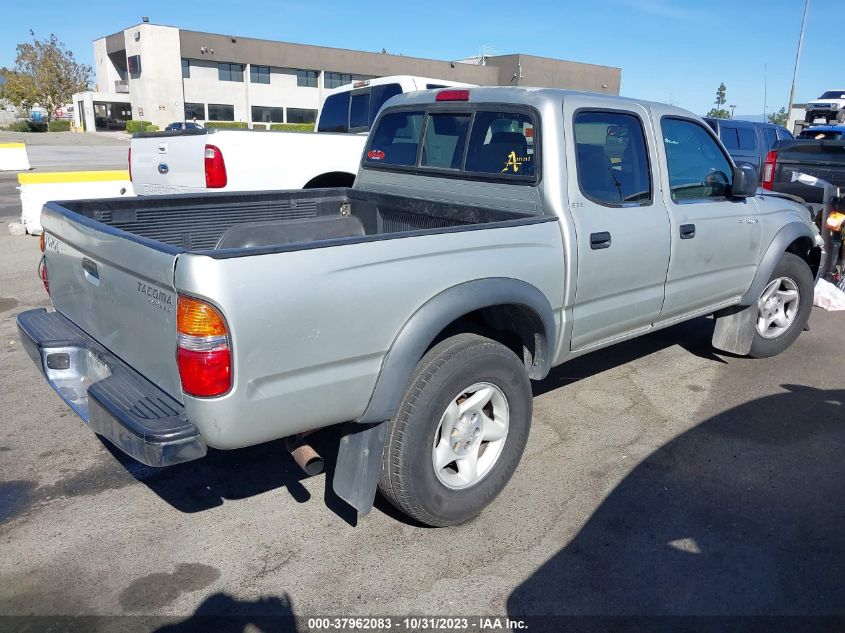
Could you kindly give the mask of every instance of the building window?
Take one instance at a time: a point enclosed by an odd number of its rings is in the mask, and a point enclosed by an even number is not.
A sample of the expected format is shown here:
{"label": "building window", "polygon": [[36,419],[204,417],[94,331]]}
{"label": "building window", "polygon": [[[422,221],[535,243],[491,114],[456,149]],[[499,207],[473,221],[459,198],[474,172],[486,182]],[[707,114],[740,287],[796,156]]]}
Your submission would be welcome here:
{"label": "building window", "polygon": [[205,111],[205,104],[201,103],[190,103],[186,102],[184,105],[184,117],[187,122],[195,118],[199,120],[206,120]]}
{"label": "building window", "polygon": [[317,78],[318,72],[310,70],[297,70],[297,86],[302,87],[317,87]]}
{"label": "building window", "polygon": [[290,123],[313,124],[316,120],[317,110],[311,109],[287,108],[287,122]]}
{"label": "building window", "polygon": [[338,87],[352,82],[352,78],[351,74],[346,74],[331,72],[326,72],[324,75],[324,80],[325,88],[329,89]]}
{"label": "building window", "polygon": [[270,84],[270,67],[266,66],[260,66],[250,65],[250,83],[266,84]]}
{"label": "building window", "polygon": [[208,104],[208,120],[213,121],[234,121],[234,105],[216,104]]}
{"label": "building window", "polygon": [[261,106],[252,106],[251,109],[252,121],[257,122],[262,122],[283,123],[284,121],[283,107],[274,108]]}
{"label": "building window", "polygon": [[182,74],[182,78],[190,78],[190,60],[182,58],[181,61]]}
{"label": "building window", "polygon": [[141,60],[140,55],[135,55],[127,57],[127,65],[128,71],[130,75],[136,77],[140,75],[141,71]]}
{"label": "building window", "polygon": [[218,63],[218,79],[221,81],[243,82],[243,73],[244,67],[242,64],[228,63]]}

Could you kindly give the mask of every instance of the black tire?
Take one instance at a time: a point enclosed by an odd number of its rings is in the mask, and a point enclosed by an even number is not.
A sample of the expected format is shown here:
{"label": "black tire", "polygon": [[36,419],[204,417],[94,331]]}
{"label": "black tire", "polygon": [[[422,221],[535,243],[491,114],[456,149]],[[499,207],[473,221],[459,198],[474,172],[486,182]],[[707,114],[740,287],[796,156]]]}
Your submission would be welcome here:
{"label": "black tire", "polygon": [[790,347],[802,332],[808,320],[812,307],[814,291],[814,281],[812,273],[806,261],[800,257],[791,253],[784,253],[767,284],[780,277],[792,280],[798,288],[799,296],[799,302],[798,311],[794,320],[786,330],[775,338],[764,338],[756,328],[749,356],[753,358],[763,358],[775,356]]}
{"label": "black tire", "polygon": [[[474,334],[459,334],[437,344],[421,359],[413,374],[396,415],[389,425],[379,486],[382,495],[402,512],[424,524],[440,527],[462,523],[480,513],[503,489],[515,471],[524,450],[530,427],[533,403],[531,388],[524,364],[511,350],[496,341]],[[498,458],[484,477],[471,487],[455,490],[444,485],[436,474],[432,458],[435,436],[446,408],[460,391],[480,382],[487,382],[499,388],[506,398],[509,417],[509,428]]]}

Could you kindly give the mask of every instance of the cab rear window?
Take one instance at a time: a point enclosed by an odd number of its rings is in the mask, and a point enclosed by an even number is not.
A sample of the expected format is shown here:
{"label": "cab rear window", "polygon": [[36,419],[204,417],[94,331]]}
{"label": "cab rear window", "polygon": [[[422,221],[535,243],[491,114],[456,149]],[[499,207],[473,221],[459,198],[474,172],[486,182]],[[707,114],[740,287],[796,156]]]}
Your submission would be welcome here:
{"label": "cab rear window", "polygon": [[413,167],[423,172],[431,170],[465,173],[468,177],[474,174],[486,177],[534,181],[536,165],[534,119],[530,113],[480,110],[473,112],[452,112],[436,110],[427,113],[422,111],[396,111],[385,113],[374,132],[364,158],[365,165]]}

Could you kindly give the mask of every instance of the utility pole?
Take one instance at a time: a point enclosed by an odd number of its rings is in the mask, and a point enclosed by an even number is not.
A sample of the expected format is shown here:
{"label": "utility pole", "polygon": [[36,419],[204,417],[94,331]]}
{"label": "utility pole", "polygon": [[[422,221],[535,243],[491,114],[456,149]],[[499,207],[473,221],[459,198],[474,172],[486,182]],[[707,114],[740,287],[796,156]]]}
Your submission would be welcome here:
{"label": "utility pole", "polygon": [[803,45],[805,26],[809,5],[809,0],[805,0],[798,46],[791,88],[787,112],[787,128],[790,124],[789,117],[793,108],[795,88],[797,78],[800,58]]}
{"label": "utility pole", "polygon": [[764,87],[763,110],[763,123],[768,122],[767,115],[767,64],[764,64]]}

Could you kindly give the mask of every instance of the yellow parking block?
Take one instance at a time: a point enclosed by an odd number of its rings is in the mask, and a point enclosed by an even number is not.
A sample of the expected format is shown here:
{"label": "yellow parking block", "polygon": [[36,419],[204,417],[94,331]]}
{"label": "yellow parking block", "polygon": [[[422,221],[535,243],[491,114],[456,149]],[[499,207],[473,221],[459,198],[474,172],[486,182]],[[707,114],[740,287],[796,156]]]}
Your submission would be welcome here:
{"label": "yellow parking block", "polygon": [[21,142],[11,142],[9,143],[0,143],[0,149],[14,149],[25,148],[25,143]]}
{"label": "yellow parking block", "polygon": [[126,170],[108,170],[104,171],[49,172],[39,173],[22,173],[18,175],[18,180],[20,184],[47,184],[58,183],[91,182],[112,181],[129,180],[129,172]]}

